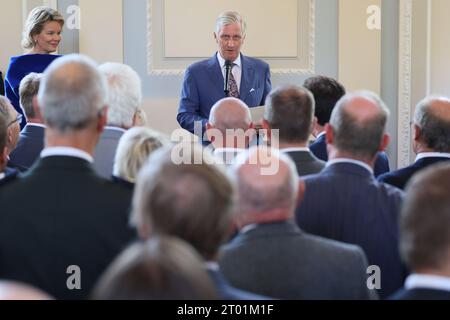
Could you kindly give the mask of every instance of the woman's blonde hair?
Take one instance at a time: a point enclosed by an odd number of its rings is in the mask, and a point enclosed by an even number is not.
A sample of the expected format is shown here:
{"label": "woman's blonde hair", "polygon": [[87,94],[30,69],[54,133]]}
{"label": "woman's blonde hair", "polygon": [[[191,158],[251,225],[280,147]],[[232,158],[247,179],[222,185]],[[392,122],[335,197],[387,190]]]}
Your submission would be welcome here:
{"label": "woman's blonde hair", "polygon": [[27,50],[33,49],[35,43],[32,37],[42,32],[44,25],[48,22],[54,21],[59,23],[63,27],[65,22],[63,16],[57,11],[49,7],[44,6],[40,6],[33,9],[30,13],[25,24],[22,37],[22,47]]}
{"label": "woman's blonde hair", "polygon": [[120,140],[118,145],[115,157],[113,173],[116,176],[133,183],[136,181],[138,173],[146,161],[150,154],[154,152],[155,150],[167,145],[169,141],[165,136],[146,127],[136,127],[127,131]]}

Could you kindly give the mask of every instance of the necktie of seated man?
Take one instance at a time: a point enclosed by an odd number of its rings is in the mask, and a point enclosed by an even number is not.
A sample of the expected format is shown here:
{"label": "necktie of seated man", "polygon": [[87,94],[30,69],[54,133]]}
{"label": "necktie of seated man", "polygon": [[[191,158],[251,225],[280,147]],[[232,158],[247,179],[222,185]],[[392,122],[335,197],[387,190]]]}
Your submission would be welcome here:
{"label": "necktie of seated man", "polygon": [[233,67],[237,65],[233,63],[231,66],[229,81],[229,97],[239,98],[239,90],[237,84],[237,83],[232,72]]}

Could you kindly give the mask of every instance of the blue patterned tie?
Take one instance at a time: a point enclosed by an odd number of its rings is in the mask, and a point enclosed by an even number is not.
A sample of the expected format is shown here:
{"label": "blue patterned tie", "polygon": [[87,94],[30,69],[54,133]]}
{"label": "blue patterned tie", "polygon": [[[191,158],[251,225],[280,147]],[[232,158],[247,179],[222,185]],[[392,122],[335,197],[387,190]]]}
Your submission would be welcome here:
{"label": "blue patterned tie", "polygon": [[234,63],[230,65],[232,66],[231,67],[229,79],[229,97],[239,98],[239,90],[236,81],[232,72],[233,67],[237,65]]}

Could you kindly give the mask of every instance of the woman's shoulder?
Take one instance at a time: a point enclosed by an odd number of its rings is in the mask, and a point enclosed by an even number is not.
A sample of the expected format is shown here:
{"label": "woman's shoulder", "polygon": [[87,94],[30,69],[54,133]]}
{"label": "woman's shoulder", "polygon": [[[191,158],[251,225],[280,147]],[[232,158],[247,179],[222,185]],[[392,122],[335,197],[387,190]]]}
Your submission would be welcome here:
{"label": "woman's shoulder", "polygon": [[60,57],[61,57],[61,55],[43,54],[25,54],[23,55],[15,56],[11,57],[10,62],[10,64],[14,64],[31,62],[42,61],[52,61]]}
{"label": "woman's shoulder", "polygon": [[48,55],[38,54],[24,54],[26,55],[15,56],[10,58],[10,61],[8,71],[9,76],[20,75],[24,73],[27,74],[31,72],[35,72],[42,73],[52,61],[62,56],[59,55],[54,55],[46,54]]}

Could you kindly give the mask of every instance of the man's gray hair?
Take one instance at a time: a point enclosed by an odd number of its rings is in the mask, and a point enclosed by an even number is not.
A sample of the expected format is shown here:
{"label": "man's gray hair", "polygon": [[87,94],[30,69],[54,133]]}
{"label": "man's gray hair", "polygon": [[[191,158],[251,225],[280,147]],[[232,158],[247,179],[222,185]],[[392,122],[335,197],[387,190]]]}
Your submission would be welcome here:
{"label": "man's gray hair", "polygon": [[45,72],[41,84],[38,96],[38,101],[46,124],[51,128],[64,132],[84,129],[91,123],[96,120],[105,107],[107,90],[105,80],[98,70],[95,62],[91,59],[82,55],[73,54],[57,59]]}
{"label": "man's gray hair", "polygon": [[223,27],[233,24],[237,23],[240,24],[242,33],[242,38],[246,37],[246,32],[247,28],[246,23],[239,13],[234,11],[227,11],[220,14],[216,21],[216,33],[218,36]]}
{"label": "man's gray hair", "polygon": [[[339,150],[350,153],[355,156],[373,158],[377,153],[384,134],[387,121],[390,112],[384,103],[377,94],[367,91],[361,91],[348,94],[339,100],[334,109],[330,120],[330,124],[333,128],[334,144]],[[355,116],[348,112],[346,106],[355,98],[359,98],[373,102],[378,107],[379,111],[377,115],[365,121],[358,121]]]}
{"label": "man's gray hair", "polygon": [[[298,173],[295,164],[291,158],[275,149],[264,147],[252,147],[251,149],[238,155],[235,162],[231,167],[229,172],[231,179],[237,187],[237,212],[241,215],[257,212],[263,212],[275,209],[285,208],[294,209],[297,203],[297,199],[299,187]],[[288,168],[288,172],[284,180],[278,184],[262,184],[256,183],[257,177],[250,178],[240,174],[242,166],[246,164],[257,165],[264,165],[269,158],[272,161],[279,161],[279,163],[285,163]]]}
{"label": "man's gray hair", "polygon": [[108,86],[108,97],[107,101],[108,109],[108,125],[120,127],[129,128],[133,125],[133,119],[139,108],[142,102],[142,95],[141,80],[137,72],[127,65],[116,63],[105,63],[99,67],[100,72],[106,77]]}
{"label": "man's gray hair", "polygon": [[20,105],[24,111],[27,118],[34,118],[36,115],[33,106],[33,99],[38,93],[42,76],[42,74],[38,73],[31,73],[23,78],[20,84],[19,91],[20,101]]}
{"label": "man's gray hair", "polygon": [[[419,102],[416,108],[414,116],[414,123],[421,129],[421,136],[420,138],[426,146],[436,152],[449,153],[450,151],[450,99],[445,97],[432,96],[426,98]],[[438,103],[446,104],[448,110],[441,111],[436,109],[434,105]]]}

